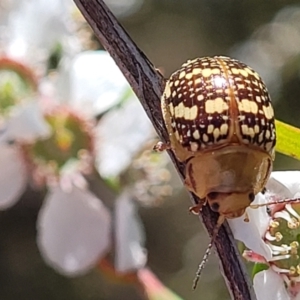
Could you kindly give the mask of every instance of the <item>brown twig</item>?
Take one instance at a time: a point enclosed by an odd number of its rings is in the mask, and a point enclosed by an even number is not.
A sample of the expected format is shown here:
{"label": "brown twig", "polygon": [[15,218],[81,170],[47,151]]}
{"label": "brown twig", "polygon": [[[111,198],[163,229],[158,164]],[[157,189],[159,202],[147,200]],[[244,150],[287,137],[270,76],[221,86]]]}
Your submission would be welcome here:
{"label": "brown twig", "polygon": [[[80,10],[94,31],[97,38],[114,59],[121,70],[124,74],[140,101],[153,124],[160,138],[164,141],[168,141],[168,134],[163,122],[160,104],[160,97],[162,93],[164,85],[164,79],[147,58],[132,40],[107,7],[102,0],[74,0]],[[222,271],[224,277],[230,293],[233,299],[252,300],[256,298],[243,264],[241,260],[234,240],[230,230],[227,224],[221,227],[215,242],[215,247],[221,263]],[[211,236],[216,223],[217,216],[206,206],[201,213],[203,222]],[[169,153],[182,178],[184,178],[183,165],[177,161],[173,154]],[[197,204],[197,198],[191,194],[192,201]]]}

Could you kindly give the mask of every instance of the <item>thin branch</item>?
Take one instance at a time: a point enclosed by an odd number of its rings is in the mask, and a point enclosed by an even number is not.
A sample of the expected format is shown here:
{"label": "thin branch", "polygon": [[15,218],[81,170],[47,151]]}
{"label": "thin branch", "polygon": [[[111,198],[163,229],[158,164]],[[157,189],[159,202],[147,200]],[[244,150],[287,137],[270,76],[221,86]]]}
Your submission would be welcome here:
{"label": "thin branch", "polygon": [[[160,105],[160,99],[165,82],[162,76],[154,67],[141,50],[135,44],[107,7],[102,0],[74,0],[80,10],[94,31],[97,38],[114,59],[135,92],[162,141],[168,141],[168,134],[163,121]],[[229,291],[233,299],[251,300],[256,299],[254,292],[237,249],[235,241],[227,224],[220,228],[217,238],[215,241],[215,248],[221,262],[222,273],[224,277]],[[217,220],[217,215],[206,206],[201,213],[203,223],[211,236]],[[169,152],[171,158],[182,178],[184,178],[184,165],[177,161],[173,154]],[[191,193],[192,202],[197,203],[197,198]],[[201,257],[201,252],[198,256]]]}

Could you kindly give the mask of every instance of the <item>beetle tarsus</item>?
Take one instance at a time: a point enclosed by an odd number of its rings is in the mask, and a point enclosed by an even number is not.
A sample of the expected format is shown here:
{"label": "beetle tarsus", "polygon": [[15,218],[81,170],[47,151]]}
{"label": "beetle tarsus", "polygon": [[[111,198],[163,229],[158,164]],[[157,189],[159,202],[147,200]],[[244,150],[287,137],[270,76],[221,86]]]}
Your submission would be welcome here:
{"label": "beetle tarsus", "polygon": [[153,147],[153,150],[159,152],[163,152],[163,151],[171,149],[170,144],[171,143],[166,142],[168,143],[162,143],[164,142],[160,141]]}
{"label": "beetle tarsus", "polygon": [[202,207],[206,204],[206,200],[201,200],[200,202],[189,208],[189,211],[194,214],[197,215],[199,215],[200,211],[201,213]]}

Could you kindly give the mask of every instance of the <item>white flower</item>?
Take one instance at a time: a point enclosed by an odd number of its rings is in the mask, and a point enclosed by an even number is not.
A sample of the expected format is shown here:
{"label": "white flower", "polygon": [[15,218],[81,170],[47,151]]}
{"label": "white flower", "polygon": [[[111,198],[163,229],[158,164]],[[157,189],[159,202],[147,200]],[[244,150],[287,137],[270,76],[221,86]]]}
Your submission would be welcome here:
{"label": "white flower", "polygon": [[268,190],[269,190],[276,195],[282,198],[282,199],[287,198],[287,199],[292,198],[296,198],[300,196],[300,171],[278,171],[276,172],[272,172],[271,176],[266,186]]}
{"label": "white flower", "polygon": [[36,60],[40,55],[44,55],[44,51],[51,51],[57,43],[66,39],[70,26],[69,22],[70,10],[70,5],[73,3],[69,0],[55,0],[51,1],[43,0],[33,0],[29,1],[19,1],[21,2],[16,9],[11,11],[7,23],[7,41],[5,42],[6,48],[6,53],[12,57],[25,59],[28,63],[32,60]]}
{"label": "white flower", "polygon": [[[88,170],[93,161],[91,158],[92,146],[90,128],[87,122],[64,107],[60,110],[58,109],[48,116],[52,122],[45,125],[45,119],[38,117],[26,110],[17,118],[12,118],[13,127],[8,126],[7,133],[3,135],[3,141],[14,139],[14,143],[10,145],[4,143],[1,149],[0,169],[5,170],[0,177],[0,189],[4,190],[0,198],[0,208],[6,209],[16,202],[26,187],[27,177],[32,176],[36,180],[35,173],[45,178],[49,191],[38,217],[38,244],[42,255],[47,263],[64,275],[73,276],[87,272],[107,253],[111,241],[110,232],[111,220],[109,211],[105,208],[100,199],[87,190],[88,186],[81,172]],[[41,139],[36,140],[36,134],[40,134],[50,132],[51,136],[45,136]],[[26,170],[24,161],[22,161],[23,156],[27,158],[27,166],[31,166],[31,174]],[[18,149],[18,145],[23,147],[23,153]],[[51,123],[51,130],[45,130],[49,127]]]}
{"label": "white flower", "polygon": [[108,112],[100,121],[97,127],[98,139],[98,145],[97,167],[100,173],[105,177],[116,176],[129,166],[133,158],[141,148],[143,144],[152,139],[154,135],[152,125],[148,119],[140,103],[134,98],[129,100],[120,107]]}
{"label": "white flower", "polygon": [[44,117],[38,103],[35,101],[22,105],[15,106],[11,114],[12,115],[8,118],[3,127],[2,135],[0,135],[0,140],[24,142],[32,142],[38,138],[45,138],[49,136],[51,132],[50,127],[44,119]]}
{"label": "white flower", "polygon": [[290,296],[289,296],[285,287],[283,283],[282,277],[280,276],[271,269],[267,269],[269,270],[259,272],[255,275],[253,283],[255,292],[256,292],[257,300],[265,300],[269,299],[280,300],[290,300]]}
{"label": "white flower", "polygon": [[32,103],[16,108],[12,117],[7,120],[3,125],[2,131],[0,134],[0,168],[1,172],[0,179],[0,209],[6,209],[14,205],[18,200],[24,191],[28,181],[28,173],[24,159],[19,146],[18,142],[22,141],[31,142],[39,137],[43,138],[49,135],[50,131],[49,126],[42,117],[41,113],[36,104]]}
{"label": "white flower", "polygon": [[45,138],[50,135],[51,131],[49,126],[44,119],[43,114],[37,100],[37,81],[35,75],[30,68],[19,62],[7,57],[0,57],[1,70],[0,81],[0,109],[1,113],[0,118],[0,149],[1,153],[0,166],[1,173],[0,186],[1,193],[0,200],[0,209],[6,209],[15,204],[25,190],[28,180],[25,162],[20,147],[20,143],[31,143],[40,138]]}
{"label": "white flower", "polygon": [[[293,201],[288,202],[290,203],[280,204],[274,207],[270,206],[271,214],[267,214],[266,206],[260,207],[256,209],[250,208],[246,209],[249,219],[247,223],[243,221],[244,217],[232,220],[229,220],[229,224],[236,239],[241,241],[252,251],[256,254],[261,255],[270,266],[269,270],[257,273],[254,278],[254,287],[258,300],[271,299],[279,299],[283,300],[300,299],[299,288],[299,283],[300,279],[297,271],[292,277],[290,269],[285,269],[292,252],[298,249],[297,242],[289,242],[287,245],[272,243],[272,241],[277,241],[274,236],[270,231],[273,227],[277,229],[278,224],[273,224],[281,219],[288,224],[288,228],[292,231],[297,222],[300,218],[297,211],[292,208]],[[282,171],[280,172],[273,172],[266,186],[267,190],[265,194],[258,194],[253,204],[265,204],[279,200],[288,199],[299,198],[300,194],[300,171]],[[274,232],[278,231],[278,243],[282,239],[280,230],[275,229]],[[280,267],[275,262],[281,260],[286,263]],[[288,252],[284,251],[285,247],[290,247]],[[283,239],[286,234],[283,232]],[[294,239],[291,234],[290,239]],[[274,217],[276,221],[272,221]]]}
{"label": "white flower", "polygon": [[[249,219],[249,222],[244,222],[245,216],[233,219],[228,220],[229,225],[235,238],[236,239],[242,241],[248,248],[252,250],[256,253],[264,257],[268,260],[272,257],[271,249],[267,246],[263,240],[263,236],[266,231],[270,218],[266,211],[266,207],[260,207],[256,209],[249,208],[245,209]],[[252,204],[261,204],[266,202],[264,195],[258,194]]]}
{"label": "white flower", "polygon": [[71,62],[65,62],[64,67],[61,71],[60,81],[60,89],[63,94],[65,99],[70,99],[72,106],[92,116],[97,116],[122,101],[130,91],[130,86],[122,73],[107,51],[86,51],[76,55]]}
{"label": "white flower", "polygon": [[85,273],[93,267],[99,259],[109,250],[110,244],[110,240],[111,221],[109,212],[98,198],[88,191],[73,187],[69,193],[64,192],[59,186],[51,190],[44,202],[38,217],[37,226],[38,233],[37,242],[41,253],[45,260],[60,273],[71,276]]}
{"label": "white flower", "polygon": [[147,259],[147,255],[146,250],[143,246],[145,241],[144,233],[143,231],[141,222],[137,214],[136,209],[133,202],[130,198],[130,194],[126,191],[117,199],[116,206],[116,211],[115,215],[116,223],[115,227],[116,235],[116,252],[115,267],[118,272],[122,273],[131,272],[140,269],[145,266]]}
{"label": "white flower", "polygon": [[25,190],[27,182],[26,176],[27,172],[25,166],[25,165],[20,156],[19,149],[14,145],[8,145],[4,143],[0,143],[0,192],[0,210],[6,209],[14,205],[18,201],[20,196]]}
{"label": "white flower", "polygon": [[[9,15],[0,21],[7,32],[0,40],[4,53],[31,63],[36,66],[40,76],[47,69],[46,60],[55,46],[62,45],[62,61],[65,69],[58,68],[34,83],[33,94],[28,104],[23,94],[10,104],[7,114],[8,118],[2,120],[0,136],[0,170],[2,170],[0,177],[0,209],[5,209],[16,203],[26,187],[29,177],[36,186],[46,185],[48,192],[37,220],[37,243],[43,257],[48,264],[61,274],[72,276],[85,273],[102,260],[110,249],[111,241],[111,215],[99,198],[90,192],[83,174],[89,174],[87,170],[94,170],[95,150],[94,119],[117,105],[119,106],[105,116],[97,128],[99,139],[97,151],[97,162],[103,173],[116,176],[129,165],[133,157],[140,149],[142,144],[152,136],[152,126],[121,72],[107,52],[103,51],[88,51],[77,55],[71,59],[66,53],[73,41],[70,34],[70,6],[75,4],[70,0],[55,0],[51,2],[44,0],[21,1],[13,7]],[[147,256],[143,247],[144,235],[133,204],[127,195],[122,195],[116,205],[116,271],[125,272],[139,269],[145,265]],[[71,112],[70,115],[58,112],[64,103],[62,111]],[[43,114],[38,106],[35,99],[43,106]],[[81,113],[76,113],[74,107]],[[107,163],[109,167],[102,168]]]}
{"label": "white flower", "polygon": [[67,103],[87,116],[96,117],[106,112],[101,118],[96,129],[97,137],[97,154],[96,163],[97,169],[102,176],[107,177],[111,177],[118,176],[123,170],[127,168],[134,157],[141,148],[144,143],[152,139],[154,135],[153,127],[137,98],[132,91],[126,79],[110,55],[105,51],[86,51],[75,56],[70,62],[66,59],[60,72],[57,89],[59,90],[60,98],[68,99]]}

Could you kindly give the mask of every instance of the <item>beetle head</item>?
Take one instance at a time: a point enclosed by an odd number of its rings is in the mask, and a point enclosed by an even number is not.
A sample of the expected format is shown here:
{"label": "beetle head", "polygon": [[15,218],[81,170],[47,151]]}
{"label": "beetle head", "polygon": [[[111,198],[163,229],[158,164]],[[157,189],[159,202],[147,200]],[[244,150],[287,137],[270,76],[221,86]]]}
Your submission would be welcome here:
{"label": "beetle head", "polygon": [[209,204],[211,209],[216,212],[228,219],[240,217],[244,214],[245,210],[251,203],[255,197],[253,191],[248,191],[246,192],[237,192],[227,193],[215,192],[211,192],[207,194],[207,200]]}

